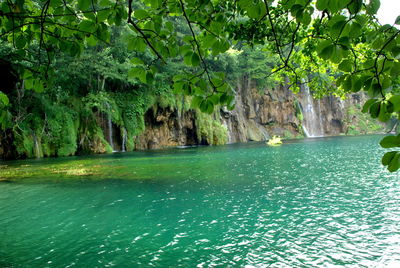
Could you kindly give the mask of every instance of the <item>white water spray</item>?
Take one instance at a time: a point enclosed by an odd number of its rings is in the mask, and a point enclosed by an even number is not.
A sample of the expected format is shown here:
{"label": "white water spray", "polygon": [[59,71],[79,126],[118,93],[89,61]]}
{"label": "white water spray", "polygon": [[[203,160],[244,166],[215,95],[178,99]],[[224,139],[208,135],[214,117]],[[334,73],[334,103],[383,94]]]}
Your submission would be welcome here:
{"label": "white water spray", "polygon": [[301,101],[302,106],[303,120],[302,125],[304,133],[307,137],[320,137],[324,136],[324,133],[322,119],[320,113],[321,109],[320,108],[320,103],[318,99],[318,106],[317,113],[314,106],[314,102],[308,85],[304,84],[302,87],[304,96]]}

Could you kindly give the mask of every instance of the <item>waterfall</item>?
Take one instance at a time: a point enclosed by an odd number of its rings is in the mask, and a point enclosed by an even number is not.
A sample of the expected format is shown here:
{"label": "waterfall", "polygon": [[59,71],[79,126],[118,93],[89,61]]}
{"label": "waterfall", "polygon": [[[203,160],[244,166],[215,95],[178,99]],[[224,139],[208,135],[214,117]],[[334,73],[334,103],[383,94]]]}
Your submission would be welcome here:
{"label": "waterfall", "polygon": [[115,152],[114,148],[113,137],[113,132],[111,116],[111,106],[106,101],[106,106],[108,110],[107,126],[108,130],[108,140],[109,144],[111,147],[113,152]]}
{"label": "waterfall", "polygon": [[307,137],[319,137],[324,136],[323,123],[322,123],[320,103],[318,99],[318,106],[315,110],[313,97],[307,84],[303,83],[302,90],[303,88],[303,95],[304,95],[301,99],[301,105],[303,116],[303,120],[302,125],[304,133]]}
{"label": "waterfall", "polygon": [[261,126],[257,124],[257,127],[260,131],[264,139],[264,141],[268,141],[270,138],[270,136],[266,129]]}
{"label": "waterfall", "polygon": [[227,121],[229,120],[222,120],[223,127],[224,126],[225,126],[227,130],[228,139],[227,144],[233,143],[232,142],[232,136],[230,126]]}
{"label": "waterfall", "polygon": [[126,144],[127,136],[127,132],[125,128],[122,128],[122,141],[121,150],[122,152],[126,152]]}
{"label": "waterfall", "polygon": [[34,154],[36,158],[40,158],[41,156],[41,151],[39,143],[36,135],[34,134],[33,133],[34,148],[33,147]]}

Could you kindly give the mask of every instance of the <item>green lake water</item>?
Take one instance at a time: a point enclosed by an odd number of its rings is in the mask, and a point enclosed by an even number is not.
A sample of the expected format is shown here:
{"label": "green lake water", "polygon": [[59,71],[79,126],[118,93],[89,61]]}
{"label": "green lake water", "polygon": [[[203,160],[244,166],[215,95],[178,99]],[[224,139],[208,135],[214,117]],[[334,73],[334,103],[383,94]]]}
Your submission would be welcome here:
{"label": "green lake water", "polygon": [[382,136],[362,136],[313,139],[290,141],[279,147],[268,147],[262,143],[164,150],[148,152],[120,153],[99,156],[0,162],[0,237],[0,267],[215,267],[239,266],[254,267],[400,267],[400,176],[386,171],[379,162],[384,150],[377,145]]}

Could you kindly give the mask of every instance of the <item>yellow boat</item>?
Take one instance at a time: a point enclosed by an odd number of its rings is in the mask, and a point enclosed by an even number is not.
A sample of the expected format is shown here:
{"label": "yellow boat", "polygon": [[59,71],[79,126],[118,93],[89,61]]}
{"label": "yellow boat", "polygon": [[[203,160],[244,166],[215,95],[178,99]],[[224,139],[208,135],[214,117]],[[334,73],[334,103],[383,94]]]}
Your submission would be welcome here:
{"label": "yellow boat", "polygon": [[275,135],[270,139],[268,140],[267,145],[272,146],[278,146],[282,144],[282,141],[280,137],[279,136],[275,136]]}

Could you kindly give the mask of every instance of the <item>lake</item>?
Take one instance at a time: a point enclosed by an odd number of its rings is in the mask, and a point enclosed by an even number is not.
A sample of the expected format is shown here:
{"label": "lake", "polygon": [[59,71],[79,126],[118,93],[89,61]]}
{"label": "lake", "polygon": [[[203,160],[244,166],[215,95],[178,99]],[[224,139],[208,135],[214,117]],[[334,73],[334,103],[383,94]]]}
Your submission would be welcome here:
{"label": "lake", "polygon": [[280,147],[268,147],[263,143],[234,144],[225,146],[176,149],[92,156],[0,162],[0,237],[0,267],[211,267],[215,266],[280,267],[400,267],[400,176],[396,173],[391,174],[379,163],[384,151],[378,144],[382,136],[360,136],[356,137],[336,137],[288,141]]}

